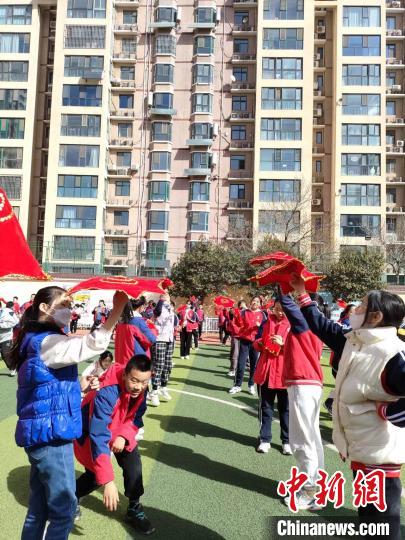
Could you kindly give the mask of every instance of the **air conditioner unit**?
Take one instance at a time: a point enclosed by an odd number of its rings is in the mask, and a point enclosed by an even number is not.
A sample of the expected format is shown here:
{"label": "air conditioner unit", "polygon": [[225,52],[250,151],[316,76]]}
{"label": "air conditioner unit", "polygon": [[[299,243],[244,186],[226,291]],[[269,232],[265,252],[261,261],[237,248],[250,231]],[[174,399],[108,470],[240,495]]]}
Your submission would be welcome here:
{"label": "air conditioner unit", "polygon": [[148,107],[152,107],[153,103],[153,93],[151,92],[149,92],[147,98],[147,103]]}
{"label": "air conditioner unit", "polygon": [[401,8],[401,2],[399,1],[395,1],[395,0],[391,2],[391,7],[394,8]]}
{"label": "air conditioner unit", "polygon": [[386,152],[393,152],[394,150],[394,146],[392,145],[387,145],[386,148]]}
{"label": "air conditioner unit", "polygon": [[394,91],[401,91],[401,87],[402,89],[401,85],[395,84],[393,85],[392,85],[391,89]]}
{"label": "air conditioner unit", "polygon": [[141,244],[141,253],[142,255],[146,255],[147,251],[147,243],[146,241],[142,241]]}
{"label": "air conditioner unit", "polygon": [[216,21],[218,24],[221,20],[221,8],[217,7],[216,14]]}
{"label": "air conditioner unit", "polygon": [[49,26],[50,29],[56,29],[56,21],[50,21]]}
{"label": "air conditioner unit", "polygon": [[404,147],[404,140],[400,140],[396,141],[396,146],[399,147]]}
{"label": "air conditioner unit", "polygon": [[182,13],[182,8],[180,7],[178,7],[176,13],[176,22],[180,23],[179,22],[181,21]]}
{"label": "air conditioner unit", "polygon": [[314,60],[321,60],[321,55],[322,54],[318,53],[314,55]]}
{"label": "air conditioner unit", "polygon": [[404,118],[396,118],[396,123],[404,123]]}
{"label": "air conditioner unit", "polygon": [[321,206],[322,202],[322,199],[313,199],[312,204],[314,206]]}
{"label": "air conditioner unit", "polygon": [[314,67],[316,68],[320,67],[320,62],[319,60],[315,60],[314,63]]}
{"label": "air conditioner unit", "polygon": [[320,108],[319,108],[315,110],[315,116],[317,117],[321,117],[322,115],[323,110]]}
{"label": "air conditioner unit", "polygon": [[214,123],[213,126],[213,130],[212,132],[214,137],[217,137],[219,133],[219,127],[217,123]]}
{"label": "air conditioner unit", "polygon": [[321,25],[316,27],[316,32],[319,34],[324,34],[326,31],[326,27]]}
{"label": "air conditioner unit", "polygon": [[211,155],[211,166],[214,167],[217,165],[218,159],[218,154],[215,152],[214,151]]}
{"label": "air conditioner unit", "polygon": [[394,152],[398,153],[402,153],[404,152],[404,148],[402,147],[395,147],[394,150]]}

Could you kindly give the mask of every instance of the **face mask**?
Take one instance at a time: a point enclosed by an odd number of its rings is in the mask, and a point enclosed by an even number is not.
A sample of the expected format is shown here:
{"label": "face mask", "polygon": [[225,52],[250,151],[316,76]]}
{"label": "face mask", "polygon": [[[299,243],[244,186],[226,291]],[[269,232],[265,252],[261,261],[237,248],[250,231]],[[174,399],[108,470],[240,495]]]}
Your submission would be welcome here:
{"label": "face mask", "polygon": [[349,317],[349,322],[352,329],[353,330],[357,330],[361,328],[362,327],[365,320],[365,313],[361,314],[352,313]]}
{"label": "face mask", "polygon": [[58,308],[60,309],[55,309],[54,314],[53,312],[52,317],[58,327],[63,328],[69,324],[71,316],[71,309],[67,308]]}

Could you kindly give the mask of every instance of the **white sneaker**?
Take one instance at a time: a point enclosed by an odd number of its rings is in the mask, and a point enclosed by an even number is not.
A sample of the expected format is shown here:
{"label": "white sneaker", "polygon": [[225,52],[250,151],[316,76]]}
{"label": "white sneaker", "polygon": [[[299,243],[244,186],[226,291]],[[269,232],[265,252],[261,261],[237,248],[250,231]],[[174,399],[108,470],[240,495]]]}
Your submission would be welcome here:
{"label": "white sneaker", "polygon": [[10,370],[9,375],[11,377],[12,377],[16,376],[17,372],[17,371],[15,368],[14,370]]}
{"label": "white sneaker", "polygon": [[239,386],[233,386],[229,391],[230,394],[235,394],[241,392],[241,387]]}
{"label": "white sneaker", "polygon": [[260,443],[256,450],[259,453],[268,453],[271,448],[271,444],[267,442],[260,442]]}
{"label": "white sneaker", "polygon": [[154,390],[149,394],[150,398],[150,404],[155,407],[159,406],[160,404],[160,402],[157,390]]}
{"label": "white sneaker", "polygon": [[184,359],[190,359],[190,356],[188,355],[184,357],[186,358]]}
{"label": "white sneaker", "polygon": [[196,346],[195,351],[198,351],[199,349],[199,347],[197,347]]}
{"label": "white sneaker", "polygon": [[144,439],[144,432],[145,432],[144,428],[139,428],[139,429],[135,437],[136,442],[137,441],[140,441]]}
{"label": "white sneaker", "polygon": [[287,443],[283,443],[282,446],[282,454],[285,455],[292,455],[292,451],[290,446],[291,445]]}
{"label": "white sneaker", "polygon": [[235,377],[235,372],[234,370],[230,370],[227,375],[230,377]]}
{"label": "white sneaker", "polygon": [[[311,496],[306,493],[305,489],[301,489],[295,496],[297,510],[303,510],[318,511],[322,509],[321,507],[316,504],[315,498]],[[290,497],[288,496],[284,498],[285,505],[289,506]]]}
{"label": "white sneaker", "polygon": [[186,357],[182,356],[179,358],[184,360],[185,358]]}
{"label": "white sneaker", "polygon": [[166,401],[170,401],[172,398],[168,391],[169,390],[165,387],[161,387],[159,390],[159,394],[161,398],[162,398]]}
{"label": "white sneaker", "polygon": [[248,391],[251,395],[255,396],[256,394],[256,390],[254,385],[248,387]]}

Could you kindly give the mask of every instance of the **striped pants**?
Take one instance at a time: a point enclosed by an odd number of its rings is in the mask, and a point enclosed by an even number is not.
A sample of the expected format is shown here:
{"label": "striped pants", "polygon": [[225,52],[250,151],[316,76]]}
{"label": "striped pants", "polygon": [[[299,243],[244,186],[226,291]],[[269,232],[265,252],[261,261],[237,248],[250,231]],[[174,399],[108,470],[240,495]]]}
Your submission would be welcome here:
{"label": "striped pants", "polygon": [[161,386],[166,386],[172,369],[172,359],[174,348],[174,342],[156,342],[152,347],[152,369],[153,373],[152,380],[152,386],[153,390],[157,390]]}

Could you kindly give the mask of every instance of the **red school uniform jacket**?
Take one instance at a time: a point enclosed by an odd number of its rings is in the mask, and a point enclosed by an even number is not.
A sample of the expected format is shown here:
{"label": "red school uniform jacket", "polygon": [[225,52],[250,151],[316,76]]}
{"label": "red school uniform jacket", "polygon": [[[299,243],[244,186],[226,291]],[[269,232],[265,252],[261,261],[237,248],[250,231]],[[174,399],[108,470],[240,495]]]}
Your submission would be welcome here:
{"label": "red school uniform jacket", "polygon": [[249,309],[244,309],[241,313],[240,317],[238,317],[239,329],[237,337],[242,340],[252,342],[254,341],[259,330],[260,325],[264,322],[265,318],[264,314],[261,310],[253,311]]}
{"label": "red school uniform jacket", "polygon": [[287,318],[283,317],[280,321],[274,314],[271,313],[263,328],[262,336],[254,342],[254,347],[260,354],[254,377],[254,382],[259,385],[267,385],[268,388],[279,389],[285,388],[283,381],[284,357],[284,344],[277,354],[278,347],[274,347],[275,344],[271,342],[272,336],[277,335],[282,336],[285,345],[290,328],[290,324]]}
{"label": "red school uniform jacket", "polygon": [[114,363],[106,373],[102,383],[102,388],[98,391],[90,391],[83,400],[81,405],[83,428],[81,437],[74,441],[74,450],[76,458],[84,467],[95,474],[97,485],[103,485],[115,479],[111,460],[111,452],[110,447],[112,443],[119,435],[127,440],[125,448],[129,453],[138,445],[135,439],[138,429],[133,422],[137,411],[144,401],[144,391],[134,400],[126,391],[121,377],[125,367]]}

